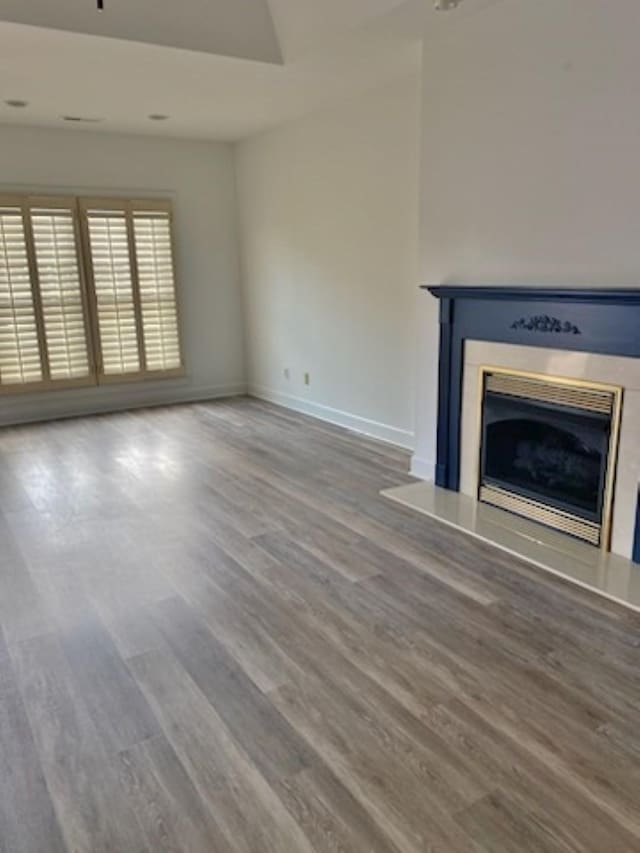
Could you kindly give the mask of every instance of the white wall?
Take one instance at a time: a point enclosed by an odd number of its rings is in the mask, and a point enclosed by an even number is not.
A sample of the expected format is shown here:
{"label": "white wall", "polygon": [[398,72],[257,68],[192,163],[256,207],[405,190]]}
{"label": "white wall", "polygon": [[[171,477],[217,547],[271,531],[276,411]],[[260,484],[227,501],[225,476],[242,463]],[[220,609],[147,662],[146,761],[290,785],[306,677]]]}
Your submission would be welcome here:
{"label": "white wall", "polygon": [[[406,446],[412,446],[415,355],[414,297],[417,281],[418,143],[418,80],[411,78],[240,144],[237,159],[249,380],[251,390],[261,396]],[[311,385],[304,385],[304,372],[310,372]]]}
{"label": "white wall", "polygon": [[134,195],[167,196],[174,199],[177,259],[187,376],[181,379],[151,383],[135,383],[34,395],[20,394],[0,397],[0,423],[123,407],[141,403],[168,402],[211,397],[244,389],[242,305],[239,278],[233,151],[230,145],[162,140],[150,138],[2,126],[0,130],[0,191],[17,190]]}
{"label": "white wall", "polygon": [[[460,11],[438,16],[426,38],[423,71],[423,120],[421,198],[421,278],[431,283],[640,286],[640,111],[638,107],[640,72],[640,3],[636,0],[503,0],[469,16]],[[419,301],[418,414],[416,470],[428,471],[435,457],[437,337],[437,304],[425,293]]]}

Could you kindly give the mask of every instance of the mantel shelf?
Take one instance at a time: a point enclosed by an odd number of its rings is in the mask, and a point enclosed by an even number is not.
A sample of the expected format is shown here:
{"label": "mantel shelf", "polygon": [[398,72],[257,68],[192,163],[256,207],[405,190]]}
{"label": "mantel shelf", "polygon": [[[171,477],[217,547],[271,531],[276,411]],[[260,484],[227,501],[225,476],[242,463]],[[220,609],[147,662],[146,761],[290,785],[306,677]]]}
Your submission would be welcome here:
{"label": "mantel shelf", "polygon": [[458,285],[425,285],[420,287],[438,298],[477,300],[518,301],[566,303],[595,303],[613,305],[640,305],[640,288],[615,289],[609,288],[568,288],[520,286],[480,286]]}

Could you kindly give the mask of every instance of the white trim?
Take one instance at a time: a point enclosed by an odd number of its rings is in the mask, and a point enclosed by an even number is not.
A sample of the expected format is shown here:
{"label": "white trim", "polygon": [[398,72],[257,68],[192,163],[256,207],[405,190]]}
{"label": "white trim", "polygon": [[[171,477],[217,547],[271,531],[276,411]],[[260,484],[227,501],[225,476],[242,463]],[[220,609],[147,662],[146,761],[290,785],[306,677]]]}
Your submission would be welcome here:
{"label": "white trim", "polygon": [[429,460],[413,455],[411,460],[410,473],[419,479],[433,482],[435,479],[435,463]]}
{"label": "white trim", "polygon": [[112,385],[50,392],[2,398],[2,410],[0,414],[0,427],[70,417],[121,411],[152,406],[203,401],[218,398],[243,395],[248,392],[244,382],[208,386],[204,385],[177,384],[167,379],[163,382],[145,383],[130,383],[126,387]]}
{"label": "white trim", "polygon": [[413,449],[414,443],[414,433],[317,403],[282,392],[258,385],[250,385],[248,391],[250,395],[314,417],[364,435],[407,449]]}

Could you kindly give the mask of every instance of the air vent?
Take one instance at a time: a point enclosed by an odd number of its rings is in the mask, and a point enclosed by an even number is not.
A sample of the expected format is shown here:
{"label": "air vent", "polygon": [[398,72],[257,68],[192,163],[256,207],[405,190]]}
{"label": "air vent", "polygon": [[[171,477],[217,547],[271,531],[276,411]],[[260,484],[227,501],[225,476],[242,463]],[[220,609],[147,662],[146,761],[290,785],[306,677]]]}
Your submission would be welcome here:
{"label": "air vent", "polygon": [[86,123],[99,123],[104,120],[100,118],[87,117],[71,115],[65,115],[61,117],[65,122]]}
{"label": "air vent", "polygon": [[435,11],[449,11],[454,9],[458,7],[463,0],[436,0],[435,5]]}
{"label": "air vent", "polygon": [[490,392],[522,398],[529,400],[543,402],[611,415],[615,404],[615,391],[595,389],[589,386],[583,387],[579,384],[551,382],[544,380],[537,380],[517,375],[496,373],[487,375],[485,388]]}

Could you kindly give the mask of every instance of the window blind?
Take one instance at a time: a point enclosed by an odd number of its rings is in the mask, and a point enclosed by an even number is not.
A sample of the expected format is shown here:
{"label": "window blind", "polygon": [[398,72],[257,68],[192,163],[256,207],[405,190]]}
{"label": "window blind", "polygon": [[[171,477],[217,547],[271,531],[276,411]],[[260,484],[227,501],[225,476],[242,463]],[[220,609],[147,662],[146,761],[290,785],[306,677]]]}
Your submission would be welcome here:
{"label": "window blind", "polygon": [[150,371],[164,371],[179,368],[181,363],[170,216],[169,211],[156,211],[134,210],[133,215],[134,237],[143,331],[146,369]]}
{"label": "window blind", "polygon": [[136,310],[126,210],[88,208],[86,212],[91,260],[91,270],[99,336],[100,358],[101,369],[105,376],[138,373],[141,369],[139,333]]}
{"label": "window blind", "polygon": [[129,199],[97,199],[0,195],[0,391],[56,387],[179,375],[183,371],[173,250],[171,205],[166,201],[133,201]]}
{"label": "window blind", "polygon": [[43,378],[42,363],[31,273],[28,255],[25,220],[21,205],[3,205],[0,200],[0,385],[21,385],[40,382]]}
{"label": "window blind", "polygon": [[73,209],[56,207],[32,207],[30,211],[49,373],[50,380],[78,379],[87,377],[91,374],[87,337],[86,307],[82,289],[76,224]]}

